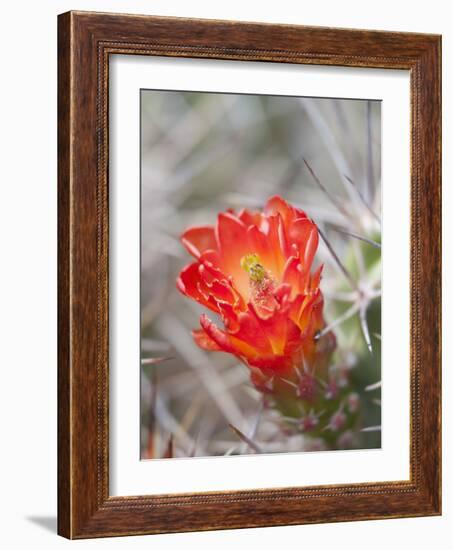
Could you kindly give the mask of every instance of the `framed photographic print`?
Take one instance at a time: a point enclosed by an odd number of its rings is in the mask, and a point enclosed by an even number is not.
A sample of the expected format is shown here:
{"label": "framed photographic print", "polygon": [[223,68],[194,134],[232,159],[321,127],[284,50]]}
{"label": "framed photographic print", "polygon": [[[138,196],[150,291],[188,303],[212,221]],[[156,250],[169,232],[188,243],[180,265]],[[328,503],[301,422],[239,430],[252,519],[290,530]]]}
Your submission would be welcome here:
{"label": "framed photographic print", "polygon": [[441,514],[440,440],[441,144],[440,37],[433,35],[77,12],[59,15],[59,385],[59,534],[77,538],[432,515]]}

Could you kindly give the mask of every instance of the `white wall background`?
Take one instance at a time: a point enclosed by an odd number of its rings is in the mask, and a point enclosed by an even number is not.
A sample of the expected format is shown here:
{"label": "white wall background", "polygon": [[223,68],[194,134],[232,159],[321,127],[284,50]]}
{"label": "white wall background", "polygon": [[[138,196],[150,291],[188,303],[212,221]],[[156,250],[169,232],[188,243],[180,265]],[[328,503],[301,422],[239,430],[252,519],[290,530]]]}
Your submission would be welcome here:
{"label": "white wall background", "polygon": [[[0,158],[1,187],[0,212],[1,235],[0,292],[1,375],[0,380],[0,540],[4,548],[59,548],[72,544],[80,548],[165,548],[182,547],[186,550],[256,546],[264,550],[289,545],[323,548],[373,549],[404,544],[415,550],[430,547],[445,549],[452,547],[447,537],[453,533],[453,474],[448,465],[453,459],[451,444],[453,401],[447,397],[453,389],[453,375],[448,367],[452,360],[451,339],[444,338],[444,513],[443,517],[186,534],[99,540],[71,543],[56,536],[56,161],[56,117],[57,13],[73,9],[198,17],[438,33],[443,34],[444,159],[444,281],[452,277],[451,231],[453,224],[447,210],[452,203],[452,162],[447,156],[452,147],[453,43],[453,25],[448,2],[440,0],[403,2],[388,0],[371,3],[355,0],[304,2],[281,0],[275,3],[231,0],[227,2],[168,0],[55,1],[27,2],[17,0],[3,4],[1,13]],[[451,289],[444,284],[444,327],[452,326]]]}

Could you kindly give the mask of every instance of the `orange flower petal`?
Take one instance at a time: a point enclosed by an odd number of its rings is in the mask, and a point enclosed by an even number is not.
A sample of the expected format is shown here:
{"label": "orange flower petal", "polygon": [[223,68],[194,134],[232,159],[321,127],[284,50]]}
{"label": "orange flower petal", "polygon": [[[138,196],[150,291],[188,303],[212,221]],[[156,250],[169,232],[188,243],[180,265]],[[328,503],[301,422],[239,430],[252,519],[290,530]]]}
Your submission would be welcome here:
{"label": "orange flower petal", "polygon": [[272,352],[272,346],[267,333],[262,327],[254,310],[253,306],[249,305],[249,310],[246,312],[241,312],[238,316],[238,322],[239,326],[238,330],[234,332],[234,336],[239,339],[248,343],[252,342],[255,349],[259,350],[263,353],[267,353]]}
{"label": "orange flower petal", "polygon": [[186,266],[181,272],[177,280],[177,287],[180,291],[180,292],[212,310],[217,312],[217,308],[209,301],[209,297],[200,292],[200,284],[199,263],[193,263]]}
{"label": "orange flower petal", "polygon": [[222,350],[233,354],[240,357],[251,358],[257,356],[257,350],[251,345],[231,335],[220,329],[205,315],[201,315],[200,319],[200,323],[203,329],[207,334]]}
{"label": "orange flower petal", "polygon": [[300,307],[298,319],[298,325],[303,333],[307,333],[308,331],[313,332],[313,334],[323,326],[322,310],[323,306],[323,300],[322,295],[319,289],[315,292],[305,297]]}
{"label": "orange flower petal", "polygon": [[278,302],[279,304],[284,305],[287,301],[291,294],[292,290],[291,285],[286,283],[282,283],[276,288],[274,292],[274,296]]}
{"label": "orange flower petal", "polygon": [[291,206],[279,196],[272,196],[266,203],[264,210],[266,216],[274,216],[279,213],[285,225],[289,225],[296,217],[295,212],[292,206]]}
{"label": "orange flower petal", "polygon": [[205,331],[201,329],[202,330],[193,330],[192,333],[193,338],[196,344],[201,348],[208,351],[221,351],[222,349],[217,344]]}
{"label": "orange flower petal", "polygon": [[299,258],[292,256],[287,260],[287,262],[285,266],[282,281],[291,286],[291,295],[294,299],[296,295],[305,292],[305,289],[308,282],[309,274],[307,271],[303,272],[302,269]]}
{"label": "orange flower petal", "polygon": [[261,226],[263,215],[261,212],[255,211],[251,211],[247,209],[243,209],[237,213],[237,217],[248,227],[253,225],[259,227]]}
{"label": "orange flower petal", "polygon": [[212,249],[216,250],[217,246],[215,236],[214,227],[210,226],[200,226],[196,227],[191,227],[184,232],[181,237],[181,241],[190,254],[197,258],[206,250]]}
{"label": "orange flower petal", "polygon": [[247,228],[244,223],[231,213],[219,213],[216,229],[216,236],[220,253],[221,269],[227,274],[233,278],[235,286],[241,294],[247,296],[248,292],[249,279],[247,273],[241,266],[241,259],[246,255],[250,253],[247,236]]}
{"label": "orange flower petal", "polygon": [[219,303],[219,310],[221,314],[225,327],[230,333],[235,333],[239,328],[239,324],[237,316],[238,314],[234,306],[228,303]]}
{"label": "orange flower petal", "polygon": [[292,242],[296,243],[299,249],[299,255],[302,266],[304,270],[310,270],[314,255],[317,249],[319,237],[316,225],[310,220],[306,218],[299,218],[292,223],[289,229],[289,237]]}
{"label": "orange flower petal", "polygon": [[213,296],[217,301],[226,302],[233,304],[236,300],[236,297],[231,286],[227,281],[223,280],[220,281],[211,277],[211,276],[202,265],[199,266],[200,282],[200,291],[204,294]]}
{"label": "orange flower petal", "polygon": [[314,291],[315,290],[319,287],[321,279],[321,277],[324,265],[322,263],[311,276],[310,279],[310,290]]}
{"label": "orange flower petal", "polygon": [[283,222],[281,217],[278,213],[277,215],[268,217],[269,226],[266,235],[267,235],[269,251],[272,255],[275,266],[275,275],[280,281],[286,261],[285,253],[287,253],[286,244],[286,235],[283,226]]}
{"label": "orange flower petal", "polygon": [[258,316],[252,305],[250,307],[261,329],[265,334],[271,345],[273,354],[278,355],[284,355],[289,342],[300,342],[300,329],[292,320],[288,315],[285,309],[276,310],[273,315],[265,319]]}
{"label": "orange flower petal", "polygon": [[291,366],[294,364],[292,358],[287,355],[270,355],[268,356],[257,356],[252,358],[248,361],[251,366],[256,367],[265,371],[271,370],[275,372],[276,371],[282,370]]}

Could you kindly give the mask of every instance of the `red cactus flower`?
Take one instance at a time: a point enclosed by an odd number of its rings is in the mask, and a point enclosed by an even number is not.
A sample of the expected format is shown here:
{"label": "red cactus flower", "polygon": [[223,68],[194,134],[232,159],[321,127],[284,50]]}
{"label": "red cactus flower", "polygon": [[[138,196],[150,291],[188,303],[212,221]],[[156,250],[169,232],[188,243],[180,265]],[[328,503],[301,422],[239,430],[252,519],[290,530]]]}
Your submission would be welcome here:
{"label": "red cactus flower", "polygon": [[251,367],[255,384],[264,383],[274,373],[280,376],[299,366],[310,367],[310,371],[326,360],[334,345],[334,338],[331,332],[318,340],[317,335],[325,325],[323,317],[323,297],[319,287],[322,265],[312,272],[312,266],[318,243],[318,229],[303,211],[290,205],[277,195],[267,201],[263,212],[244,210],[236,212],[230,210],[219,214],[216,226],[191,227],[184,232],[180,239],[195,261],[184,268],[176,282],[180,291],[220,316],[224,325],[221,329],[204,314],[200,317],[201,330],[192,332],[196,343],[206,350],[230,352]]}

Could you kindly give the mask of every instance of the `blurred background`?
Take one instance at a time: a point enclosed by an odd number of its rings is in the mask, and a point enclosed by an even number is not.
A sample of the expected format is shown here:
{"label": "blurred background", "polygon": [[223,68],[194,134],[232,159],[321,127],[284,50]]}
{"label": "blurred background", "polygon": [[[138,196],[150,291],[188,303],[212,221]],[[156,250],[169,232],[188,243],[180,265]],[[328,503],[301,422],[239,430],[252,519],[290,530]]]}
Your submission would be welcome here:
{"label": "blurred background", "polygon": [[[284,433],[275,417],[275,411],[263,409],[261,395],[250,383],[248,369],[229,354],[206,352],[195,346],[190,330],[199,328],[199,316],[205,309],[178,293],[175,284],[179,271],[192,260],[179,241],[179,236],[188,226],[215,224],[217,213],[228,208],[261,209],[269,196],[276,194],[304,210],[318,224],[325,238],[321,240],[315,262],[325,264],[321,286],[325,299],[325,318],[337,337],[338,347],[350,370],[351,383],[361,399],[360,425],[355,436],[354,448],[380,448],[380,368],[381,192],[380,177],[381,155],[381,104],[377,101],[142,90],[141,95],[141,399],[141,458],[156,458],[227,455],[255,453],[254,442],[265,452],[287,452],[313,450],[305,436]],[[234,425],[244,438],[228,427]]]}

